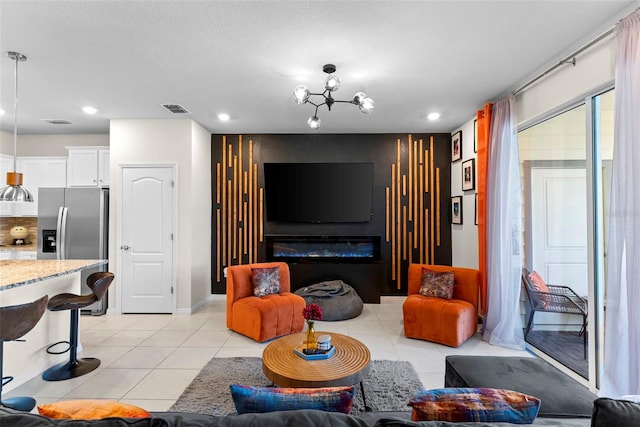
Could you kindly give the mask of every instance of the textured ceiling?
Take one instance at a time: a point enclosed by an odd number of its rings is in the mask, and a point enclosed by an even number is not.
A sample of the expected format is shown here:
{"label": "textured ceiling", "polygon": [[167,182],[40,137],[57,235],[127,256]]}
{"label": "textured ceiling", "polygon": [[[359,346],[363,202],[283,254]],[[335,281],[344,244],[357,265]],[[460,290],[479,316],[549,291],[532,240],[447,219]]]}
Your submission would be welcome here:
{"label": "textured ceiling", "polygon": [[[321,107],[322,133],[449,132],[468,120],[486,101],[494,101],[604,31],[639,4],[633,1],[196,1],[0,1],[0,105],[6,112],[0,119],[1,130],[13,130],[13,61],[6,57],[6,51],[18,51],[28,56],[28,61],[19,65],[19,134],[62,134],[109,133],[109,119],[185,118],[168,112],[160,104],[177,103],[188,109],[189,116],[213,133],[310,133],[306,123],[314,107],[295,105],[291,90],[303,81],[313,91],[320,91],[324,81],[323,63],[335,63],[342,85],[335,98],[349,100],[356,91],[364,91],[377,102],[373,114],[362,115],[354,105],[336,104],[330,112]],[[426,115],[434,110],[442,113],[440,121],[427,122]],[[71,120],[71,125],[50,125],[41,119]],[[80,111],[87,104],[100,110],[92,117]],[[228,112],[232,120],[223,123],[216,118],[219,112]]]}

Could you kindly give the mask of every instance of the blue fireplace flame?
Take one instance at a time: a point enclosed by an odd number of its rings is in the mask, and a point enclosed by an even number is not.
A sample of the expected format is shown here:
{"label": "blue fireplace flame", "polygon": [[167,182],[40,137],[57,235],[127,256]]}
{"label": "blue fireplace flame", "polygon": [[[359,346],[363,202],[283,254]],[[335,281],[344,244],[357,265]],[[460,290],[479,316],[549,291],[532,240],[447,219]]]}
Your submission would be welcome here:
{"label": "blue fireplace flame", "polygon": [[374,258],[374,244],[368,242],[355,244],[338,242],[279,242],[273,244],[273,257],[276,258],[369,258]]}

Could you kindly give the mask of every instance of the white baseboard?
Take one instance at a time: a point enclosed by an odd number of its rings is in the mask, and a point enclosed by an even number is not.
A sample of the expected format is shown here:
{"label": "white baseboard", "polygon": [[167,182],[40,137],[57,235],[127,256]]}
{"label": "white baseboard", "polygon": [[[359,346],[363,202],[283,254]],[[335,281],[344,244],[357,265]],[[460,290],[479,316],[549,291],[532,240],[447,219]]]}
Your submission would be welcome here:
{"label": "white baseboard", "polygon": [[180,308],[176,309],[176,315],[191,315],[208,302],[212,300],[213,299],[213,295],[208,295],[208,296],[194,305],[190,308]]}

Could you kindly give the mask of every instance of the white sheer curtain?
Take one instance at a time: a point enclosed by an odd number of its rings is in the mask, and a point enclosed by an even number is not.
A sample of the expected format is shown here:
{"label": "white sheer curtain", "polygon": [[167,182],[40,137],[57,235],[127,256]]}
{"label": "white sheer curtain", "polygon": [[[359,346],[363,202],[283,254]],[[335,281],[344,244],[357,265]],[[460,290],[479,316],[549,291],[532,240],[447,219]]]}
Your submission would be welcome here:
{"label": "white sheer curtain", "polygon": [[609,229],[606,270],[607,274],[604,349],[604,375],[600,390],[601,395],[616,397],[629,394],[640,394],[640,12],[637,11],[617,24],[617,46],[615,80],[614,145],[611,185],[611,194],[608,219]]}
{"label": "white sheer curtain", "polygon": [[521,185],[515,109],[515,97],[511,94],[493,105],[490,135],[487,183],[487,287],[488,299],[487,312],[484,325],[483,339],[492,344],[515,349],[524,349],[523,329],[520,315],[521,263]]}

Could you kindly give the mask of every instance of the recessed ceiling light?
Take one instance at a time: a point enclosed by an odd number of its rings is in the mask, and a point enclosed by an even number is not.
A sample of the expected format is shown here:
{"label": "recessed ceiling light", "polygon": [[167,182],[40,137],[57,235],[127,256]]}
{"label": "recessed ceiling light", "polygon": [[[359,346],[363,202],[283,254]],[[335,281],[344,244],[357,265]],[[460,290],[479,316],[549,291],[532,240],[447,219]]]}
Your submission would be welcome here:
{"label": "recessed ceiling light", "polygon": [[5,111],[1,109],[0,110],[0,116],[4,115]]}
{"label": "recessed ceiling light", "polygon": [[431,112],[433,113],[429,113],[427,117],[428,119],[429,120],[434,121],[439,119],[440,117],[440,113],[436,112]]}
{"label": "recessed ceiling light", "polygon": [[83,112],[84,112],[87,114],[96,114],[98,110],[95,108],[90,106],[86,106],[82,108]]}
{"label": "recessed ceiling light", "polygon": [[224,121],[228,121],[230,118],[229,114],[223,113],[221,113],[217,116],[219,120]]}

